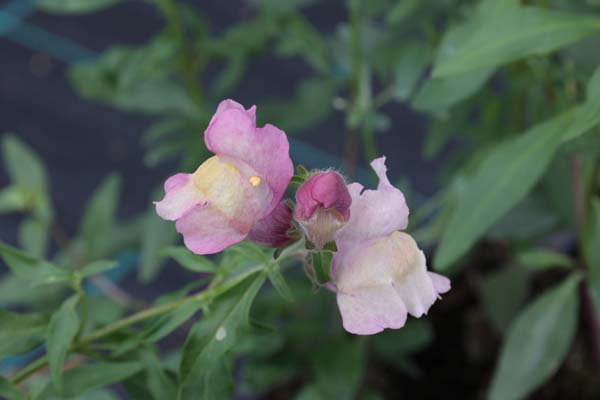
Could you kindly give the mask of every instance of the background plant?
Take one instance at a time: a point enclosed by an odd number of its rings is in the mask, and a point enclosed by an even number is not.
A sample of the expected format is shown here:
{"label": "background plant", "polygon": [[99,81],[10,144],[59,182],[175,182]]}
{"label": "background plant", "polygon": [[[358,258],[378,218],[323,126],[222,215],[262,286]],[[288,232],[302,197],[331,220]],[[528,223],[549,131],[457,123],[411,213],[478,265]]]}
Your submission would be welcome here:
{"label": "background plant", "polygon": [[[439,319],[410,321],[406,328],[367,339],[343,334],[331,295],[315,292],[294,261],[298,249],[290,249],[276,262],[268,250],[247,244],[236,246],[217,260],[194,256],[177,246],[173,227],[157,218],[153,210],[130,221],[116,220],[121,180],[110,175],[91,197],[75,237],[67,238],[53,211],[46,168],[32,150],[12,134],[2,137],[3,161],[12,182],[0,192],[0,211],[24,214],[19,230],[19,249],[2,243],[0,253],[10,270],[0,283],[0,354],[2,358],[36,349],[38,358],[0,381],[0,395],[10,398],[64,398],[96,395],[111,399],[117,395],[104,388],[120,382],[132,398],[198,398],[229,398],[234,385],[236,393],[312,398],[384,398],[393,396],[392,388],[376,379],[386,367],[417,379],[440,379],[427,356],[428,345],[439,349],[452,328],[442,320],[449,314],[461,317],[463,341],[477,336],[482,325],[502,346],[497,360],[479,360],[477,348],[466,356],[467,365],[494,368],[492,378],[465,389],[467,397],[482,392],[491,399],[522,399],[550,381],[565,359],[579,355],[587,361],[569,377],[590,375],[600,362],[600,200],[599,195],[600,123],[600,9],[594,0],[562,1],[349,1],[340,5],[341,22],[327,34],[316,29],[303,11],[314,1],[252,1],[252,17],[223,31],[212,29],[200,6],[172,0],[150,1],[164,15],[165,29],[140,47],[114,46],[98,57],[74,65],[68,74],[82,97],[150,117],[154,123],[142,136],[148,168],[175,159],[187,171],[207,156],[200,137],[218,101],[235,93],[253,59],[273,57],[304,63],[310,72],[291,95],[274,99],[255,94],[261,117],[294,135],[320,135],[324,121],[342,118],[345,129],[342,155],[347,175],[354,176],[361,162],[381,153],[382,135],[402,134],[388,115],[397,107],[409,107],[430,120],[423,150],[425,159],[450,152],[439,176],[440,192],[425,201],[413,192],[411,230],[421,244],[436,245],[432,265],[441,272],[454,274],[454,292]],[[196,281],[176,292],[164,294],[151,305],[141,304],[109,280],[128,262],[131,248],[137,253],[139,280],[148,283],[157,277],[169,258],[200,275]],[[44,12],[61,14],[95,12],[120,2],[111,0],[64,1],[41,0],[36,3]],[[593,396],[599,389],[588,382],[577,396]],[[184,346],[168,339],[179,332],[189,333]],[[485,322],[469,326],[473,313]],[[47,365],[50,373],[33,374]],[[271,284],[259,291],[267,277]],[[465,357],[448,352],[443,357]],[[393,148],[384,152],[393,159]]]}

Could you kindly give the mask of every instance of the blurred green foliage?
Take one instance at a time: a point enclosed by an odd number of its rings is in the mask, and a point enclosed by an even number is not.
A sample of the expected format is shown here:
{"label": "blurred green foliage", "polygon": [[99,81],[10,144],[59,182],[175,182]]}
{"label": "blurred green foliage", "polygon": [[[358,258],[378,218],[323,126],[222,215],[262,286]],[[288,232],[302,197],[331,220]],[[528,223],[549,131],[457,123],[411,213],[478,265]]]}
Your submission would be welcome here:
{"label": "blurred green foliage", "polygon": [[[321,123],[338,114],[345,122],[344,157],[348,174],[352,176],[362,150],[366,159],[379,154],[377,134],[400,130],[387,112],[400,105],[429,118],[421,156],[427,160],[448,153],[439,175],[440,191],[412,213],[411,232],[423,246],[437,246],[432,266],[455,277],[450,299],[471,293],[464,281],[477,280],[475,295],[486,322],[503,344],[491,384],[482,388],[490,399],[523,399],[550,379],[566,358],[580,326],[592,332],[600,318],[600,12],[596,0],[442,0],[434,1],[348,0],[337,25],[322,33],[306,16],[305,9],[319,4],[317,0],[249,0],[250,15],[232,26],[216,30],[199,7],[173,0],[148,0],[165,18],[165,27],[141,46],[114,45],[97,58],[72,66],[68,74],[81,97],[151,117],[152,124],[142,135],[148,168],[176,158],[182,170],[190,170],[209,155],[200,137],[218,101],[229,96],[247,79],[248,65],[265,55],[302,64],[309,71],[290,94],[278,99],[255,93],[261,117],[292,134],[319,134]],[[439,320],[410,320],[405,328],[371,337],[352,337],[342,332],[333,298],[323,290],[313,292],[327,278],[329,254],[319,253],[313,258],[312,284],[300,270],[292,247],[275,260],[273,251],[243,242],[215,258],[196,256],[176,245],[173,225],[157,218],[153,209],[129,221],[117,220],[121,184],[117,175],[109,175],[89,198],[76,236],[67,239],[53,210],[48,172],[33,150],[14,135],[2,136],[2,160],[11,182],[0,190],[0,213],[22,213],[18,237],[21,250],[0,242],[0,255],[11,271],[0,279],[0,360],[45,345],[45,355],[0,381],[0,395],[9,399],[118,398],[106,387],[120,382],[133,399],[228,399],[234,394],[304,399],[386,399],[385,387],[371,377],[380,365],[412,380],[426,380],[425,363],[413,356],[440,344],[450,323]],[[131,247],[139,252],[138,280],[146,284],[158,278],[167,259],[198,275],[196,281],[174,293],[165,294],[143,310],[117,288],[108,288],[106,297],[88,295],[84,289],[89,282],[106,289],[103,273],[117,265],[112,260]],[[119,4],[118,0],[37,0],[41,11],[62,15],[96,12]],[[491,266],[478,256],[482,240],[502,245],[503,256]],[[172,348],[158,345],[168,336],[186,332],[185,346]],[[550,245],[566,235],[577,243],[576,250]],[[466,324],[467,310],[451,310],[454,324]],[[539,277],[550,279],[554,287],[539,294]],[[50,374],[33,375],[48,363]]]}

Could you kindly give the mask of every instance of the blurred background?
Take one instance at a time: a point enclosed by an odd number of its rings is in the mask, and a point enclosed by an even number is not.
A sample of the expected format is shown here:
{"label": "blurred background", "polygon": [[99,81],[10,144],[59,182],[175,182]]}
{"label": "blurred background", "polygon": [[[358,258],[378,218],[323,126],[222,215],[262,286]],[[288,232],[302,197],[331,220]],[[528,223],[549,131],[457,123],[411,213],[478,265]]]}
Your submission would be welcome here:
{"label": "blurred background", "polygon": [[[35,194],[36,200],[0,195],[0,240],[41,257],[62,258],[67,248],[80,248],[89,255],[118,258],[121,267],[95,281],[93,287],[116,303],[121,314],[142,307],[198,278],[198,274],[176,265],[160,250],[179,241],[171,224],[157,220],[151,202],[162,197],[162,182],[176,171],[191,171],[208,156],[201,136],[220,99],[231,98],[248,107],[256,103],[259,124],[272,123],[289,133],[293,161],[309,168],[338,167],[350,181],[358,180],[368,187],[377,183],[367,164],[378,155],[386,155],[390,179],[406,193],[412,217],[410,231],[431,257],[446,233],[463,195],[473,197],[469,179],[486,168],[484,160],[504,143],[530,132],[526,130],[589,98],[588,80],[600,62],[599,7],[594,0],[487,1],[453,0],[420,1],[266,0],[191,1],[159,0],[0,0],[0,130],[4,146],[4,166],[0,166],[0,188],[12,185],[14,172],[5,160],[24,148],[45,166],[47,192]],[[264,319],[279,321],[274,336],[246,339],[234,353],[241,356],[233,368],[236,399],[390,399],[487,398],[508,328],[527,303],[580,267],[577,232],[571,194],[573,153],[581,163],[585,182],[597,182],[598,130],[593,131],[567,148],[544,150],[531,158],[548,158],[544,175],[508,205],[502,217],[491,221],[460,255],[439,263],[453,279],[453,290],[434,306],[427,319],[411,320],[404,329],[368,338],[355,338],[342,332],[333,296],[322,291],[315,294],[299,267],[287,277],[297,301],[287,304],[271,289],[258,299],[253,310]],[[549,371],[531,378],[536,384],[515,395],[496,390],[494,399],[595,399],[600,394],[585,305],[573,311],[573,327],[563,354],[534,360],[526,368]],[[521,45],[502,56],[470,53],[482,64],[448,77],[436,77],[433,70],[475,36],[482,39],[464,52],[493,45],[518,29],[503,21],[513,21],[519,27],[538,24],[553,35],[516,38]],[[60,296],[52,293],[24,291],[6,274],[0,284],[0,304],[11,308],[52,310]],[[182,328],[161,343],[163,355],[176,358],[187,332]],[[36,354],[4,360],[1,372],[15,371]],[[84,219],[98,224],[99,245],[87,243]],[[123,390],[116,389],[114,398],[142,398]],[[571,331],[558,323],[541,325],[545,330]],[[95,198],[106,212],[90,217]],[[482,179],[492,185],[503,176],[499,172]],[[527,7],[533,10],[524,21],[519,13]],[[21,156],[24,171],[33,162]],[[523,165],[520,171],[536,170],[536,166]]]}

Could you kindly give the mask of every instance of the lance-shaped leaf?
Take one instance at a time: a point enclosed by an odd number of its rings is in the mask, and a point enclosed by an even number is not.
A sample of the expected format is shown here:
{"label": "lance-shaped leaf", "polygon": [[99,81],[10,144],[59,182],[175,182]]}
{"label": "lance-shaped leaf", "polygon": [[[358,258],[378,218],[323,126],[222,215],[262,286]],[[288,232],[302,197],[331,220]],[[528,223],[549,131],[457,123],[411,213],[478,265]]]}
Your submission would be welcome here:
{"label": "lance-shaped leaf", "polygon": [[62,371],[65,360],[72,342],[76,335],[79,328],[79,316],[77,310],[78,296],[73,296],[65,301],[57,311],[53,314],[48,327],[46,342],[48,360],[51,372],[52,382],[59,391],[62,389]]}
{"label": "lance-shaped leaf", "polygon": [[546,292],[523,310],[512,324],[506,337],[495,373],[489,396],[489,400],[514,400],[523,399],[551,376],[558,368],[567,354],[574,336],[577,324],[578,308],[577,288],[581,275],[575,274],[556,287]]}
{"label": "lance-shaped leaf", "polygon": [[248,326],[248,317],[250,308],[255,297],[263,283],[266,276],[261,273],[257,276],[250,277],[228,292],[217,299],[210,307],[210,313],[193,327],[184,346],[179,372],[179,399],[213,398],[211,381],[212,371],[224,362],[225,353],[236,344],[243,329]]}
{"label": "lance-shaped leaf", "polygon": [[40,345],[43,341],[48,321],[46,317],[36,314],[20,314],[0,309],[0,359],[13,355],[24,353]]}

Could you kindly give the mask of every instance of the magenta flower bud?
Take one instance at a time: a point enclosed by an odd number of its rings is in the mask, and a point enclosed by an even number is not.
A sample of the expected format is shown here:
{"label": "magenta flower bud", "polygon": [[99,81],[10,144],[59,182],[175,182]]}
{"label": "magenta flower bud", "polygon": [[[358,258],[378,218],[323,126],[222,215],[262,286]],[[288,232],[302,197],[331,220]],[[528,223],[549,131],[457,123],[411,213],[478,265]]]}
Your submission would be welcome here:
{"label": "magenta flower bud", "polygon": [[291,242],[294,238],[289,234],[292,227],[292,210],[283,200],[274,210],[271,214],[259,221],[250,232],[248,238],[259,244],[270,247],[280,247]]}
{"label": "magenta flower bud", "polygon": [[337,172],[330,171],[326,172],[320,172],[313,175],[300,187],[296,194],[296,201],[295,218],[304,230],[306,236],[317,248],[321,248],[328,242],[332,241],[337,231],[343,227],[350,218],[350,207],[352,200],[343,178]]}

